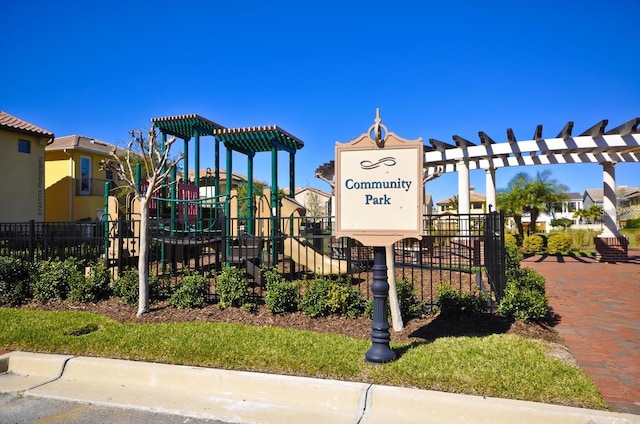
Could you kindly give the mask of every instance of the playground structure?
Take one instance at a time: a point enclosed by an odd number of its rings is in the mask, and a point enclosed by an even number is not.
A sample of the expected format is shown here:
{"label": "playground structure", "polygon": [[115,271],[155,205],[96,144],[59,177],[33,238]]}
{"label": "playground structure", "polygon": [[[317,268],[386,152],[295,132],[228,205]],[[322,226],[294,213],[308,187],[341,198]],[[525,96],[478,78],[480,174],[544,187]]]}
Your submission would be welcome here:
{"label": "playground structure", "polygon": [[[229,129],[197,115],[186,115],[152,119],[153,124],[160,131],[163,146],[169,134],[183,140],[182,176],[189,176],[190,139],[193,139],[194,180],[180,179],[176,170],[172,171],[168,189],[158,192],[149,202],[151,240],[161,245],[160,261],[164,270],[169,266],[175,270],[177,263],[184,259],[186,249],[195,249],[197,257],[201,251],[214,251],[217,264],[227,263],[241,266],[257,281],[261,280],[260,266],[263,261],[274,265],[285,257],[309,271],[327,274],[343,274],[349,272],[346,261],[331,258],[308,242],[301,233],[300,227],[307,210],[290,197],[278,197],[278,152],[283,151],[289,153],[289,193],[295,193],[295,152],[303,147],[303,142],[276,126]],[[140,214],[138,202],[129,197],[122,201],[110,195],[108,186],[105,196],[105,230],[109,237],[105,245],[105,257],[128,258],[137,256],[139,228],[123,228],[117,224],[122,217],[134,221]],[[254,187],[253,164],[255,155],[262,152],[271,153],[271,188],[257,194]],[[201,137],[212,136],[214,140],[214,167],[207,177],[207,188],[202,191],[202,180],[199,175]],[[244,154],[247,159],[246,197],[239,197],[233,186],[233,152]],[[220,154],[220,143],[224,144],[226,154],[225,181],[221,181]],[[143,188],[146,183],[138,167],[138,184]],[[292,218],[287,226],[281,218]],[[286,242],[276,242],[286,236]]]}

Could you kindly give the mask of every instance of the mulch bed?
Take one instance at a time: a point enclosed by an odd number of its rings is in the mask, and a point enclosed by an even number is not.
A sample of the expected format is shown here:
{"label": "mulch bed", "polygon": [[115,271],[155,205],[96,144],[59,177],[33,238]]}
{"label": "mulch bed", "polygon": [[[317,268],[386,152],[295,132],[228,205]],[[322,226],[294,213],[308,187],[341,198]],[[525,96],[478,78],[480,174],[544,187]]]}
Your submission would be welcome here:
{"label": "mulch bed", "polygon": [[[137,308],[123,304],[120,299],[114,297],[94,304],[90,303],[76,303],[68,301],[52,301],[44,303],[35,300],[20,307],[27,309],[54,310],[75,310],[93,312],[110,318],[119,322],[164,323],[197,321],[202,322],[224,322],[300,329],[322,333],[339,334],[351,337],[369,339],[371,331],[371,319],[367,317],[349,318],[333,316],[321,318],[310,318],[301,312],[273,315],[262,305],[254,312],[238,308],[221,309],[216,305],[208,305],[199,309],[177,309],[162,302],[151,305],[150,311],[141,318],[136,317]],[[441,337],[470,335],[515,334],[529,338],[538,339],[556,343],[562,343],[558,334],[552,326],[545,323],[527,323],[511,320],[495,314],[486,314],[480,317],[453,319],[444,319],[436,315],[429,315],[409,321],[401,333],[390,330],[392,342],[402,343],[411,342],[428,342]]]}

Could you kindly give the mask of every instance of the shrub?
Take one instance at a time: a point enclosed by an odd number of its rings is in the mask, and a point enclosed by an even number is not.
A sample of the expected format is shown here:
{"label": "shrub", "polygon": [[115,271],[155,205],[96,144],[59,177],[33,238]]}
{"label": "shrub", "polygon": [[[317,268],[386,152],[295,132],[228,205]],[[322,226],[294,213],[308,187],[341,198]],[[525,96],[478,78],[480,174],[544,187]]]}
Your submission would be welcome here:
{"label": "shrub", "polygon": [[23,303],[31,297],[31,290],[30,286],[32,266],[27,262],[20,259],[5,257],[0,257],[0,304],[7,304],[13,306]]}
{"label": "shrub", "polygon": [[501,300],[498,311],[506,316],[510,316],[523,321],[540,320],[547,316],[548,308],[548,298],[542,293],[536,290],[519,286],[517,281],[512,280],[507,282],[503,298]]}
{"label": "shrub", "polygon": [[299,309],[300,295],[300,287],[298,283],[294,282],[288,282],[278,273],[277,269],[263,270],[263,275],[266,281],[266,288],[265,301],[266,307],[271,313],[275,314],[287,312],[294,312]]}
{"label": "shrub", "polygon": [[419,301],[416,296],[417,290],[406,278],[396,281],[396,287],[401,314],[404,320],[408,320],[413,318],[417,318],[423,315],[425,303],[423,301]]}
{"label": "shrub", "polygon": [[221,272],[216,277],[216,290],[220,297],[220,301],[219,305],[221,308],[232,307],[241,307],[247,302],[249,294],[248,289],[248,283],[243,274],[244,273],[234,266],[225,266]]}
{"label": "shrub", "polygon": [[462,292],[462,290],[455,288],[450,283],[442,283],[437,286],[437,294],[436,304],[440,309],[440,315],[444,317],[467,317],[477,315],[485,311],[489,300],[489,296],[481,292]]}
{"label": "shrub", "polygon": [[523,268],[519,268],[515,270],[507,281],[512,281],[517,282],[519,287],[534,290],[539,292],[543,294],[545,293],[545,285],[546,281],[544,277],[536,271],[530,268],[527,267]]}
{"label": "shrub", "polygon": [[123,301],[126,305],[133,306],[138,305],[139,293],[139,278],[137,269],[133,268],[129,268],[113,282],[112,287],[113,293]]}
{"label": "shrub", "polygon": [[522,256],[517,246],[510,243],[511,244],[505,244],[505,251],[506,255],[505,260],[505,271],[507,280],[516,270],[520,268],[520,263]]}
{"label": "shrub", "polygon": [[[416,289],[406,278],[396,281],[396,288],[401,316],[405,324],[411,319],[421,317],[424,313],[424,307],[425,303],[422,301],[418,301],[416,297]],[[373,318],[373,307],[374,301],[371,299],[366,302],[365,313],[368,317]],[[389,304],[388,313],[390,316],[390,306]]]}
{"label": "shrub", "polygon": [[85,277],[79,269],[79,263],[75,258],[71,257],[63,261],[58,260],[46,261],[41,262],[32,285],[33,297],[41,301],[46,301],[54,299],[59,299],[63,300],[67,298],[72,287],[77,287],[84,284]]}
{"label": "shrub", "polygon": [[640,228],[640,218],[633,218],[627,220],[625,228],[631,229]]}
{"label": "shrub", "polygon": [[537,234],[533,234],[528,236],[524,238],[523,243],[523,248],[525,252],[530,253],[537,253],[541,252],[544,246],[544,240],[541,236]]}
{"label": "shrub", "polygon": [[517,237],[511,234],[506,234],[504,238],[505,247],[511,245],[517,248],[518,246],[518,241]]}
{"label": "shrub", "polygon": [[549,253],[565,253],[570,251],[573,243],[571,235],[567,233],[553,233],[548,237],[547,246]]}
{"label": "shrub", "polygon": [[92,266],[88,276],[82,278],[72,280],[69,292],[69,299],[81,302],[95,302],[99,300],[107,298],[110,294],[110,274],[108,269],[102,260]]}
{"label": "shrub", "polygon": [[[120,298],[126,305],[135,306],[138,304],[139,294],[139,276],[137,268],[127,268],[124,273],[112,282],[111,287],[113,294]],[[149,302],[153,303],[168,297],[170,293],[160,277],[154,274],[149,274]]]}
{"label": "shrub", "polygon": [[313,318],[335,314],[343,316],[354,317],[361,315],[364,310],[364,299],[358,289],[351,286],[350,279],[345,279],[341,277],[336,280],[323,276],[316,276],[311,286],[306,289],[303,298],[301,308],[307,315]]}
{"label": "shrub", "polygon": [[544,319],[548,312],[548,299],[545,293],[545,281],[544,277],[534,270],[529,268],[516,268],[507,277],[505,292],[499,304],[498,311],[506,316],[513,317],[519,320],[527,321]]}
{"label": "shrub", "polygon": [[167,302],[172,306],[180,309],[193,308],[202,308],[205,304],[209,289],[209,281],[205,275],[195,274],[187,275],[182,278],[179,286],[171,296]]}

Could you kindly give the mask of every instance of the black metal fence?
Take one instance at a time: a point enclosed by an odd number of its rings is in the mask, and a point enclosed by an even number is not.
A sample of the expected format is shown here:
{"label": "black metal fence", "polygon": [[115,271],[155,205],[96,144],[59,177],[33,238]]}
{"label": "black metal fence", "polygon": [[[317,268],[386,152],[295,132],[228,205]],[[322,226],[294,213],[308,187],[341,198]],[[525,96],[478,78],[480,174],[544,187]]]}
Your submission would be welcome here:
{"label": "black metal fence", "polygon": [[[289,280],[311,279],[318,275],[333,276],[348,276],[353,284],[359,286],[365,297],[369,297],[372,279],[373,249],[349,238],[336,239],[332,234],[332,221],[328,218],[301,217],[255,219],[250,225],[244,220],[211,217],[197,225],[179,227],[168,222],[152,222],[149,228],[149,271],[170,283],[176,283],[185,272],[207,273],[211,279],[211,294],[215,294],[215,274],[226,262],[244,270],[254,295],[263,297],[265,288],[262,270],[275,268]],[[416,289],[418,298],[428,305],[434,305],[438,284],[447,282],[465,291],[478,289],[490,293],[495,301],[499,300],[504,290],[504,216],[499,213],[473,215],[436,215],[424,217],[424,234],[422,239],[406,239],[396,243],[386,256],[393,261],[386,263],[396,280],[407,279]],[[73,256],[87,261],[106,260],[109,266],[120,273],[130,266],[136,266],[140,248],[140,220],[122,220],[109,222],[44,223],[38,222],[0,224],[0,255],[21,257],[33,261]],[[247,228],[253,228],[253,234],[246,233]]]}

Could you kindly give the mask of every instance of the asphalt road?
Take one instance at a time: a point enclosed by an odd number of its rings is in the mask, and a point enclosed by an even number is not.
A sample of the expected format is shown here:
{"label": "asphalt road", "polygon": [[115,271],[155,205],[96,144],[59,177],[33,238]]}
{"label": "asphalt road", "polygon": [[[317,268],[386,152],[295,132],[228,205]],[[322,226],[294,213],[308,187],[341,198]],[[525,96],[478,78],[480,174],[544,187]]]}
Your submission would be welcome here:
{"label": "asphalt road", "polygon": [[19,395],[12,393],[0,393],[0,424],[107,424],[111,423],[144,424],[229,424],[222,421],[203,419],[132,409],[95,405],[70,401]]}

